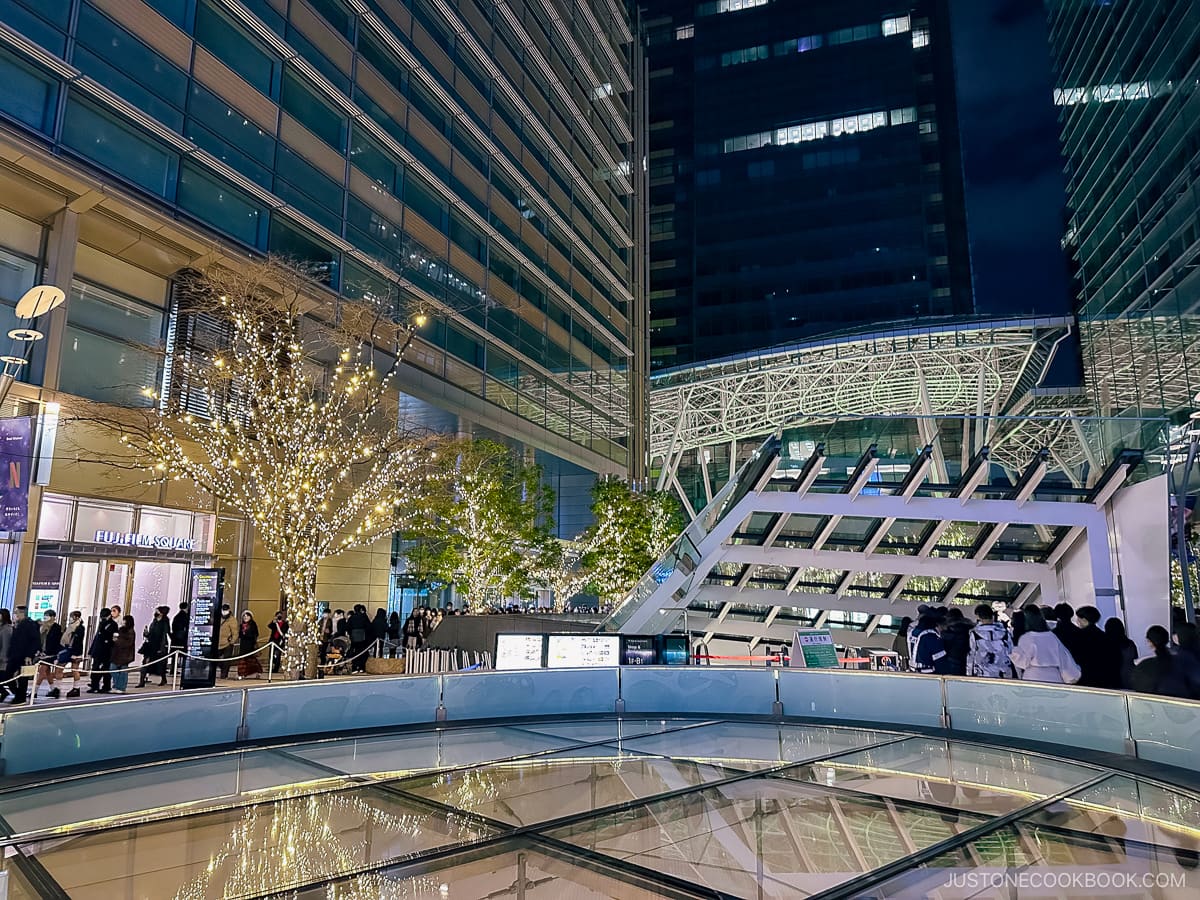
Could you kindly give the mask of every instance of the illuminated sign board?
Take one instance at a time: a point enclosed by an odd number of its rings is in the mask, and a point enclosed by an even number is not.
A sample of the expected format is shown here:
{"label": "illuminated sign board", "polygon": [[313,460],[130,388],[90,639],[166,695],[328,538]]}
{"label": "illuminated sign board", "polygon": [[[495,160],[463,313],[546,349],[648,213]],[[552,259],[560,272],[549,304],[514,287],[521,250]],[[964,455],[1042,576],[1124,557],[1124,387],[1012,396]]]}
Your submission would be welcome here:
{"label": "illuminated sign board", "polygon": [[570,634],[572,635],[550,635],[548,639],[547,668],[581,668],[617,666],[620,661],[620,637],[615,635]]}
{"label": "illuminated sign board", "polygon": [[496,648],[494,658],[494,667],[498,670],[542,669],[544,635],[530,635],[499,633],[496,637]]}

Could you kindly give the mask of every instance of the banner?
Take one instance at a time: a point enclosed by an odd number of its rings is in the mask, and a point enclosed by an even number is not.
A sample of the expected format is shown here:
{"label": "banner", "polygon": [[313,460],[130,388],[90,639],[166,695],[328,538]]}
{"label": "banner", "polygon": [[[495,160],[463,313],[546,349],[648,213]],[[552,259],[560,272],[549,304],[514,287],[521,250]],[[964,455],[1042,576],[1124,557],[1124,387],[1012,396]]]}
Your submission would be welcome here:
{"label": "banner", "polygon": [[0,531],[23,532],[28,528],[28,514],[29,486],[32,474],[32,419],[28,417],[0,418]]}

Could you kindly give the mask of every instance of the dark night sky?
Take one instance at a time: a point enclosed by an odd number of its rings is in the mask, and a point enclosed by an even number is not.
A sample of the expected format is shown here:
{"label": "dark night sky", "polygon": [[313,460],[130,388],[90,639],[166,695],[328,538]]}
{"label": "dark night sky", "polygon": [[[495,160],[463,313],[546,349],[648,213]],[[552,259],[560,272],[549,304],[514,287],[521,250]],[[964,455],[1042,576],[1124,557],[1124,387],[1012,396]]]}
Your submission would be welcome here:
{"label": "dark night sky", "polygon": [[1058,142],[1057,111],[1052,103],[1052,82],[1044,0],[951,0],[959,89],[958,93],[977,306],[982,313],[1067,313],[1071,303],[1067,266],[1059,245],[1064,228],[1065,184]]}

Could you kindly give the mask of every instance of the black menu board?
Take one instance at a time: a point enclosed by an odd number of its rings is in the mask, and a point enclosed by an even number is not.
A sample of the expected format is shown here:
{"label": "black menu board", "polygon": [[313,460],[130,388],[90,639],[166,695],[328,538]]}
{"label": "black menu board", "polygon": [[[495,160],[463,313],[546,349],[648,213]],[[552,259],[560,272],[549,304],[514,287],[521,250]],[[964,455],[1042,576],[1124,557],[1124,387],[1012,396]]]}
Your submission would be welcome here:
{"label": "black menu board", "polygon": [[191,573],[189,618],[186,649],[188,656],[184,661],[180,683],[182,688],[211,687],[215,685],[217,665],[209,660],[217,657],[223,592],[224,569],[214,568],[193,568]]}

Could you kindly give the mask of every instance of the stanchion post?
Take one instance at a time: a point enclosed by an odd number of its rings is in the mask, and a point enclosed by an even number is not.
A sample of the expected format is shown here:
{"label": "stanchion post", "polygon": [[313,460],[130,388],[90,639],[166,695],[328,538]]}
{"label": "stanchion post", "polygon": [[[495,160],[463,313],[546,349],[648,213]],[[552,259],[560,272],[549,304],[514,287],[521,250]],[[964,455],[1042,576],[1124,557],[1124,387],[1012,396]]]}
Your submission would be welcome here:
{"label": "stanchion post", "polygon": [[171,652],[174,657],[173,684],[173,690],[176,691],[180,690],[181,678],[181,651],[176,650]]}
{"label": "stanchion post", "polygon": [[267,682],[271,683],[273,674],[274,664],[274,655],[275,645],[272,643],[268,643],[268,675]]}

